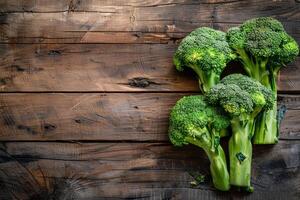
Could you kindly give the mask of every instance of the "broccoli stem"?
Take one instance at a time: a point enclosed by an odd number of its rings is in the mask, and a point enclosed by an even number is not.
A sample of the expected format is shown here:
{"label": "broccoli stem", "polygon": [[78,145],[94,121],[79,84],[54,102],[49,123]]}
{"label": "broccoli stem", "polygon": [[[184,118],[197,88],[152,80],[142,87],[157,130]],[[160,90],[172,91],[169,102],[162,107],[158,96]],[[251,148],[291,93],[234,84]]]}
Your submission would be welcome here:
{"label": "broccoli stem", "polygon": [[241,121],[238,119],[233,119],[231,123],[232,131],[232,135],[229,141],[229,146],[230,168],[230,182],[232,185],[244,187],[250,187],[251,170],[252,150],[251,138],[253,133],[253,126],[254,122],[253,120]]}
{"label": "broccoli stem", "polygon": [[240,61],[241,61],[246,72],[250,77],[251,75],[251,71],[253,63],[251,59],[247,54],[244,49],[236,49],[236,52],[239,56]]}
{"label": "broccoli stem", "polygon": [[221,146],[219,144],[217,151],[218,152],[206,151],[206,153],[210,161],[210,169],[213,182],[214,186],[218,189],[222,191],[227,191],[230,189],[229,176],[229,175],[226,162],[225,154]]}
{"label": "broccoli stem", "polygon": [[198,138],[189,137],[185,139],[188,142],[203,149],[206,153],[210,161],[210,169],[213,182],[214,186],[219,190],[223,191],[227,191],[230,189],[229,176],[228,170],[227,167],[225,154],[221,146],[220,145],[216,148],[218,149],[213,150],[210,148],[211,144],[207,144],[203,145],[203,142],[197,139]]}
{"label": "broccoli stem", "polygon": [[[245,50],[241,49],[237,49],[236,51],[239,55],[242,62],[245,70],[249,76],[257,80],[262,84],[273,91],[276,99],[277,97],[277,86],[276,82],[277,78],[277,74],[279,70],[278,68],[274,68],[271,66],[267,66],[268,59],[259,59],[257,58],[253,59],[249,57]],[[253,139],[253,144],[274,144],[278,142],[279,130],[279,124],[277,121],[277,102],[276,100],[273,107],[271,110],[265,111],[259,114],[256,120],[256,127]]]}
{"label": "broccoli stem", "polygon": [[[253,143],[256,144],[275,144],[278,142],[279,130],[279,124],[277,120],[277,100],[276,100],[275,100],[273,108],[270,110],[263,111],[263,112],[259,114],[256,120],[256,127],[253,139]],[[268,67],[269,75],[264,77],[260,80],[263,85],[272,90],[275,97],[275,99],[277,99],[277,86],[276,82],[277,78],[277,73],[272,70],[274,68]]]}
{"label": "broccoli stem", "polygon": [[193,67],[193,70],[197,73],[198,77],[199,87],[202,92],[202,93],[206,93],[208,91],[215,85],[220,82],[220,76],[213,72],[211,72],[208,74],[203,71],[197,67]]}
{"label": "broccoli stem", "polygon": [[279,129],[277,119],[277,106],[275,103],[273,107],[271,110],[265,111],[259,114],[256,120],[256,127],[253,139],[253,143],[256,144],[274,144],[278,142]]}

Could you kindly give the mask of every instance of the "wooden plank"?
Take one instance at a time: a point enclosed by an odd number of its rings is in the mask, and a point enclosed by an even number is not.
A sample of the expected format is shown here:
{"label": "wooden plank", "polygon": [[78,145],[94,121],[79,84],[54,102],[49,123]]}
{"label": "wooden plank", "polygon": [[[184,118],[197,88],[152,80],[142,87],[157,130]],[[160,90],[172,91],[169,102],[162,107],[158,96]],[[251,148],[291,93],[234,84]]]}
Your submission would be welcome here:
{"label": "wooden plank", "polygon": [[[150,144],[140,143],[58,143],[36,142],[2,143],[0,150],[0,192],[0,196],[3,200],[15,196],[15,199],[33,199],[33,197],[51,197],[55,199],[88,199],[103,199],[107,198],[114,199],[124,198],[159,199],[165,198],[170,199],[233,199],[237,198],[250,199],[286,199],[293,200],[299,198],[300,186],[300,175],[299,171],[300,163],[300,144],[295,141],[282,141],[274,146],[255,146],[253,155],[252,178],[252,183],[255,189],[254,193],[248,195],[241,193],[219,193],[212,186],[209,175],[209,163],[203,151],[195,147],[173,148],[168,144],[154,143]],[[205,175],[205,182],[194,188],[189,184],[193,179],[190,172],[198,172]]]}
{"label": "wooden plank", "polygon": [[61,12],[66,11],[75,12],[86,11],[84,12],[98,11],[104,7],[120,7],[118,6],[127,7],[162,7],[192,5],[196,5],[207,6],[211,5],[226,6],[233,6],[254,4],[263,5],[267,3],[271,6],[282,5],[286,4],[291,5],[298,5],[294,1],[288,0],[279,1],[277,5],[273,2],[268,2],[264,0],[251,0],[246,3],[245,2],[229,0],[200,0],[196,1],[190,0],[142,0],[144,1],[129,0],[125,1],[121,0],[113,0],[115,1],[107,0],[96,1],[94,0],[84,0],[86,1],[74,0],[69,1],[67,0],[54,0],[50,1],[44,0],[28,0],[24,1],[14,0],[2,0],[0,3],[1,8],[0,12]]}
{"label": "wooden plank", "polygon": [[[123,11],[132,10],[136,10],[137,13],[142,13],[147,17],[155,14],[156,18],[160,19],[165,16],[165,17],[170,18],[174,16],[180,19],[178,15],[185,17],[184,19],[192,20],[189,17],[196,13],[197,14],[194,18],[199,17],[203,20],[211,21],[211,16],[207,15],[213,12],[215,20],[234,22],[232,21],[247,19],[247,15],[276,15],[284,20],[289,21],[293,19],[299,19],[299,14],[298,12],[300,7],[297,2],[290,0],[284,0],[277,2],[272,2],[265,0],[252,0],[245,2],[241,1],[223,0],[205,0],[197,1],[175,0],[161,1],[163,0],[152,1],[154,0],[138,1],[131,0],[129,1],[113,1],[107,0],[103,1],[87,0],[86,1],[74,0],[70,1],[66,0],[54,0],[50,2],[45,0],[31,0],[27,1],[9,0],[3,0],[0,4],[2,13],[16,13],[20,12],[37,13],[78,12],[88,12],[111,13],[120,13]],[[247,6],[247,10],[243,9]],[[188,10],[192,12],[185,12]],[[158,12],[161,15],[157,15]]]}
{"label": "wooden plank", "polygon": [[[8,36],[8,34],[4,31],[1,32],[0,39],[0,43],[19,43],[30,44],[34,43],[45,44],[54,44],[58,43],[71,44],[77,43],[88,44],[90,43],[93,44],[97,43],[102,44],[157,44],[178,43],[189,33],[196,28],[206,26],[204,27],[209,27],[224,31],[227,31],[229,28],[240,25],[240,23],[210,23],[202,22],[184,30],[181,30],[186,32],[177,32],[160,30],[140,31],[84,31],[57,31],[50,27],[48,31],[43,31],[47,33],[29,35],[33,33],[28,33],[28,36],[19,36],[19,33],[13,31],[11,32],[12,36]],[[289,34],[299,42],[300,40],[300,22],[283,22],[286,30]],[[1,23],[0,25],[0,31],[1,29]],[[45,26],[45,30],[47,29]],[[23,34],[24,32],[20,33]]]}
{"label": "wooden plank", "polygon": [[[176,71],[172,61],[173,54],[177,47],[175,44],[112,44],[30,44],[0,44],[0,90],[16,92],[21,91],[110,91],[195,91],[199,91],[197,81],[192,72],[181,73]],[[300,91],[299,75],[300,73],[300,59],[298,56],[297,60],[282,71],[278,83],[280,92],[287,91],[291,91],[295,92]]]}
{"label": "wooden plank", "polygon": [[0,87],[2,91],[187,91],[191,90],[198,91],[197,81],[192,78],[176,71],[172,63],[172,57],[175,49],[175,45],[113,45],[109,44],[101,45],[97,44],[81,45],[0,45],[0,57],[3,58],[0,62]]}
{"label": "wooden plank", "polygon": [[5,43],[30,43],[34,42],[39,43],[79,43],[141,43],[145,42],[152,43],[164,43],[176,39],[181,38],[187,33],[200,26],[209,26],[223,30],[236,25],[247,19],[260,16],[272,16],[284,22],[287,31],[299,41],[300,4],[292,0],[269,2],[271,1],[262,0],[264,1],[230,1],[226,3],[213,1],[201,2],[171,1],[167,2],[163,1],[152,1],[140,2],[132,1],[128,2],[114,1],[85,1],[78,3],[78,1],[25,1],[21,2],[11,1],[6,1],[2,2],[2,14],[0,17],[0,42]]}
{"label": "wooden plank", "polygon": [[[95,94],[48,93],[38,94],[28,94],[0,94],[0,140],[5,141],[28,141],[73,140],[130,141],[168,141],[167,133],[170,108],[174,105],[177,100],[188,93],[123,93]],[[290,140],[300,139],[299,120],[300,110],[294,105],[299,105],[299,96],[285,96],[280,95],[280,103],[286,105],[287,109],[286,117],[283,122],[281,132],[281,138]]]}

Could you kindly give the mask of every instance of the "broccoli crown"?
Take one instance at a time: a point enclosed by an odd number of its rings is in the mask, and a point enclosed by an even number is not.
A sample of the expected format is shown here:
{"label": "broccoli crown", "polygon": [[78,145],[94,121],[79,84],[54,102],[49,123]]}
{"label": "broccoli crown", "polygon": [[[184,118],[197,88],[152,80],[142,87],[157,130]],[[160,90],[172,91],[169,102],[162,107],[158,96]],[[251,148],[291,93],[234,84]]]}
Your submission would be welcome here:
{"label": "broccoli crown", "polygon": [[216,30],[206,27],[202,27],[193,31],[187,36],[183,39],[178,48],[174,56],[173,60],[177,70],[182,71],[185,67],[189,67],[194,68],[196,67],[209,74],[209,73],[213,72],[217,74],[221,74],[227,63],[235,57],[235,56],[226,40],[226,35],[224,32]]}
{"label": "broccoli crown", "polygon": [[220,83],[214,86],[206,95],[206,100],[211,104],[220,106],[228,113],[233,117],[238,117],[241,119],[248,119],[247,115],[250,116],[255,109],[271,109],[275,101],[275,97],[271,90],[267,88],[258,82],[246,76],[239,74],[232,74],[222,79]]}
{"label": "broccoli crown", "polygon": [[241,89],[238,85],[234,84],[226,84],[220,83],[211,88],[206,95],[206,99],[210,104],[219,106],[219,105],[228,113],[232,116],[240,116],[250,114],[253,110],[253,102],[251,97],[249,93]]}
{"label": "broccoli crown", "polygon": [[294,39],[286,33],[281,23],[277,20],[270,17],[259,17],[261,18],[256,18],[245,21],[240,27],[236,27],[229,29],[226,36],[229,44],[232,48],[236,50],[243,49],[250,54],[256,58],[265,59],[269,59],[271,63],[276,65],[281,66],[290,62],[294,60],[299,53],[299,49],[298,45]]}
{"label": "broccoli crown", "polygon": [[172,109],[170,116],[169,135],[170,141],[176,146],[181,146],[189,143],[184,140],[188,137],[199,138],[203,137],[204,133],[206,133],[211,129],[219,131],[228,127],[230,122],[228,116],[226,116],[222,110],[209,105],[204,101],[204,97],[200,95],[195,95],[193,96],[187,96],[180,99]]}
{"label": "broccoli crown", "polygon": [[220,82],[226,85],[229,84],[234,84],[238,86],[243,90],[250,94],[254,106],[258,107],[262,107],[266,109],[271,109],[273,106],[275,102],[275,97],[272,91],[261,84],[260,82],[249,77],[241,74],[232,74],[225,77]]}

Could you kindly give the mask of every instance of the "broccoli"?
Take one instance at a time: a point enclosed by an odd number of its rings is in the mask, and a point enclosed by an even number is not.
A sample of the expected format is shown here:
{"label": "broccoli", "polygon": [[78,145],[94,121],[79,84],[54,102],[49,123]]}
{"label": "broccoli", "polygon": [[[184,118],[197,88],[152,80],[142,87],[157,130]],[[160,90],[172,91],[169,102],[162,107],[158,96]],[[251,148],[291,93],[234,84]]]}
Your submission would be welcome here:
{"label": "broccoli", "polygon": [[[251,77],[257,80],[265,86],[271,89],[276,98],[277,90],[276,82],[280,68],[293,61],[299,53],[299,49],[298,45],[294,39],[286,33],[281,23],[273,18],[267,17],[261,17],[246,21],[239,27],[234,27],[228,30],[227,35],[226,33],[227,40],[230,46],[237,55],[237,57],[241,62],[247,74]],[[257,122],[255,134],[253,140],[254,144],[272,144],[277,143],[279,132],[279,124],[277,121],[277,104],[275,103],[272,109],[261,113]]]}
{"label": "broccoli", "polygon": [[226,40],[226,35],[224,32],[216,30],[206,27],[202,27],[193,31],[187,36],[183,39],[173,57],[173,61],[178,71],[183,71],[187,67],[191,68],[195,71],[198,76],[199,86],[201,91],[204,92],[208,91],[211,87],[218,83],[220,79],[220,76],[227,63],[235,58],[235,56]]}
{"label": "broccoli", "polygon": [[206,95],[206,100],[209,104],[222,107],[228,114],[231,118],[231,123],[232,135],[229,141],[230,176],[230,184],[243,187],[250,187],[252,150],[251,140],[254,133],[255,123],[256,116],[263,110],[272,108],[275,101],[274,95],[270,89],[268,89],[258,82],[251,78],[240,74],[232,74],[222,79],[219,84],[215,85]]}
{"label": "broccoli", "polygon": [[219,108],[216,108],[209,105],[204,101],[204,97],[200,95],[195,95],[181,98],[172,109],[170,116],[169,135],[170,140],[173,145],[180,147],[188,144],[192,144],[203,149],[206,153],[210,161],[210,168],[214,186],[219,190],[226,191],[230,189],[229,178],[224,151],[219,143],[220,141],[220,133],[230,125],[230,120],[228,116],[224,115],[224,111]]}

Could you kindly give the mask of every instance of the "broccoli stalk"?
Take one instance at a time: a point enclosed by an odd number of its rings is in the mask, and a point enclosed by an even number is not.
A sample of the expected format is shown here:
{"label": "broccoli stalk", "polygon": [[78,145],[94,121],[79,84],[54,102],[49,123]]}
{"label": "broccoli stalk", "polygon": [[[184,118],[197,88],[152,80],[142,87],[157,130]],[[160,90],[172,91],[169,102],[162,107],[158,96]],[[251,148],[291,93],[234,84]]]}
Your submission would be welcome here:
{"label": "broccoli stalk", "polygon": [[230,169],[230,184],[238,186],[248,187],[252,184],[250,183],[251,177],[251,170],[252,152],[252,148],[251,139],[253,132],[253,120],[250,120],[243,122],[238,117],[231,120],[231,126],[233,134],[230,138],[229,143],[229,147]]}
{"label": "broccoli stalk", "polygon": [[201,89],[202,93],[206,92],[220,81],[220,75],[215,73],[216,72],[209,72],[211,73],[206,72],[206,73],[200,69],[196,67],[192,67],[193,70],[195,71],[199,78],[198,77],[199,88]]}
{"label": "broccoli stalk", "polygon": [[184,97],[178,101],[172,110],[170,116],[169,137],[174,146],[181,146],[189,144],[192,144],[203,149],[208,157],[210,162],[210,170],[214,186],[221,191],[226,191],[230,189],[229,176],[224,152],[220,144],[220,136],[229,125],[230,121],[228,117],[218,108],[213,107],[209,105],[204,101],[204,97],[199,95],[191,96]]}
{"label": "broccoli stalk", "polygon": [[206,95],[206,99],[210,104],[220,106],[231,116],[231,123],[232,135],[229,141],[230,174],[230,182],[232,185],[250,188],[251,187],[250,183],[251,173],[252,147],[251,140],[254,133],[256,116],[263,110],[271,108],[275,100],[271,90],[268,89],[258,82],[246,76],[239,74],[232,74],[222,79],[220,83],[214,86]]}
{"label": "broccoli stalk", "polygon": [[[215,149],[211,149],[212,144],[212,140],[202,141],[199,139],[195,137],[188,137],[184,140],[187,142],[203,149],[208,157],[210,162],[210,169],[214,187],[222,191],[226,191],[230,189],[229,182],[229,176],[227,167],[225,154],[221,146],[219,145]],[[207,130],[206,134],[210,133]]]}
{"label": "broccoli stalk", "polygon": [[226,35],[224,32],[215,30],[207,27],[203,27],[195,30],[183,39],[174,55],[173,61],[178,71],[182,71],[186,68],[190,68],[197,74],[200,90],[203,92],[207,92],[209,89],[220,81],[220,76],[227,63],[235,58],[235,54],[233,53],[226,40]]}
{"label": "broccoli stalk", "polygon": [[279,130],[279,123],[277,119],[277,103],[276,103],[271,110],[265,111],[260,114],[257,118],[257,120],[255,132],[253,139],[253,143],[256,144],[273,144],[278,142]]}
{"label": "broccoli stalk", "polygon": [[[299,48],[295,40],[286,33],[281,23],[278,21],[269,17],[262,17],[249,20],[245,22],[239,27],[231,28],[227,33],[227,40],[230,46],[237,55],[237,57],[241,62],[247,74],[251,77],[257,80],[265,86],[273,91],[274,96],[277,97],[277,87],[276,82],[280,69],[288,63],[293,61],[299,53]],[[253,140],[254,144],[272,144],[277,143],[279,134],[279,123],[277,120],[277,104],[276,102],[271,110],[265,111],[260,114],[257,119],[255,132]]]}

